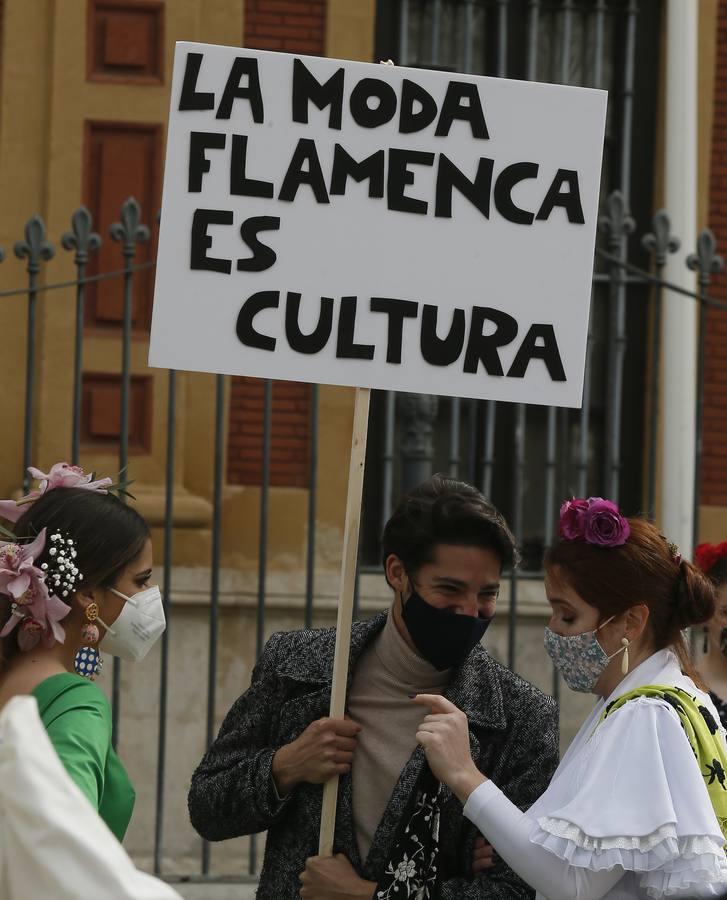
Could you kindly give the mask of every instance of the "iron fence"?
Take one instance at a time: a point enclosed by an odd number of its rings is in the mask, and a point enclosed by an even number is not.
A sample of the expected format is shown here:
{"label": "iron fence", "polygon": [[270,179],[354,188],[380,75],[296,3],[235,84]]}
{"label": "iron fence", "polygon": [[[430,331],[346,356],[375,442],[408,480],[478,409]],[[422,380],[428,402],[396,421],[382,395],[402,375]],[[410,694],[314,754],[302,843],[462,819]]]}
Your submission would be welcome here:
{"label": "iron fence", "polygon": [[[135,274],[155,264],[134,265],[135,242],[148,238],[148,229],[140,223],[140,208],[131,197],[123,206],[119,224],[112,226],[111,236],[122,241],[122,268],[96,276],[85,275],[89,254],[100,247],[101,237],[93,232],[90,215],[84,207],[75,211],[60,244],[67,250],[75,250],[76,280],[42,284],[43,267],[54,255],[53,245],[47,240],[42,220],[34,215],[25,226],[25,239],[15,244],[15,256],[27,260],[27,286],[0,292],[2,300],[23,295],[27,303],[27,350],[25,385],[23,471],[16,474],[26,489],[27,465],[32,462],[37,336],[37,306],[39,294],[71,290],[75,292],[73,384],[70,459],[79,463],[81,450],[80,405],[84,340],[84,290],[90,282],[121,278],[124,284],[124,313],[121,344],[122,395],[118,468],[123,472],[128,466],[131,312]],[[447,428],[441,431],[439,447],[431,423],[436,398],[390,392],[378,396],[384,446],[370,445],[370,451],[384,467],[385,479],[367,478],[367,493],[377,492],[377,503],[386,517],[391,509],[397,484],[408,485],[432,473],[437,451],[448,460],[447,471],[461,476],[461,446],[479,438],[484,454],[471,479],[490,494],[500,461],[496,453],[494,403],[486,403],[463,423],[461,407],[474,401],[451,400]],[[661,275],[667,252],[677,252],[678,241],[671,233],[667,214],[659,211],[641,242],[653,259],[652,271],[645,270],[609,250],[599,249],[597,255],[609,265],[609,283],[651,285],[652,324],[650,346],[638,348],[642,358],[649,360],[649,411],[646,507],[653,513],[655,503],[660,355],[659,325],[663,290],[673,290],[685,296],[685,302],[698,302],[700,312],[697,417],[698,436],[701,431],[706,313],[709,307],[727,309],[707,294],[712,275],[723,267],[710,231],[701,233],[694,253],[686,255],[685,264],[697,272],[700,290],[692,293],[664,281]],[[164,793],[163,776],[168,750],[167,703],[169,684],[169,639],[175,616],[170,604],[173,570],[175,475],[175,419],[178,414],[175,371],[169,370],[167,388],[163,586],[168,627],[162,639],[159,687],[154,869],[162,873]],[[216,376],[213,449],[212,532],[209,599],[209,639],[205,719],[207,744],[214,738],[217,675],[222,523],[222,494],[225,481],[226,376]],[[577,482],[564,489],[557,476],[562,439],[557,430],[557,418],[564,410],[547,409],[547,448],[540,469],[546,485],[545,502],[541,509],[543,545],[552,539],[557,497],[572,490],[584,496],[592,488],[588,473],[593,449],[588,439],[590,407],[587,377],[583,409],[574,413],[578,457],[574,470]],[[262,651],[265,631],[270,483],[270,445],[273,416],[273,381],[265,382],[263,422],[263,465],[259,512],[259,545],[257,583],[256,654]],[[522,508],[533,471],[526,466],[528,416],[538,409],[518,403],[507,439],[511,447],[511,522],[517,536],[522,538]],[[305,604],[302,625],[312,625],[315,599],[317,467],[319,432],[317,386],[312,386],[309,506],[305,573]],[[543,578],[539,565],[509,572],[508,665],[516,668],[515,645],[518,620],[518,587],[522,580]],[[623,230],[626,213],[623,197],[616,192],[607,199],[600,226],[605,233]],[[121,663],[114,659],[112,698],[114,742],[118,741]],[[210,874],[209,846],[203,843],[201,874]],[[257,846],[251,841],[250,872],[257,872]],[[365,523],[369,533],[378,533],[381,523],[379,517]],[[701,441],[694,447],[698,474]],[[407,440],[417,442],[418,452],[406,448]],[[617,303],[614,289],[609,296]]]}

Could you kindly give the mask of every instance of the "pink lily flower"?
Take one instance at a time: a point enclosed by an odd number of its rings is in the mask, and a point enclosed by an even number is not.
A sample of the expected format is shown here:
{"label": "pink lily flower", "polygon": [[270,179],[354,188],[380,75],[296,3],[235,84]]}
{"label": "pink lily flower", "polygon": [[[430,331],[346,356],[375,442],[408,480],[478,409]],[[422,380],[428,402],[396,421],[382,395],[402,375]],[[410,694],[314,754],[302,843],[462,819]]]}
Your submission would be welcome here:
{"label": "pink lily flower", "polygon": [[30,544],[24,544],[0,542],[0,592],[8,595],[19,605],[31,604],[33,592],[31,588],[36,590],[44,581],[44,573],[34,565],[34,561],[42,552],[45,546],[46,529],[43,529]]}
{"label": "pink lily flower", "polygon": [[0,500],[0,517],[12,523],[17,522],[24,512],[27,505],[34,502],[47,491],[58,488],[78,488],[106,493],[113,482],[110,477],[92,480],[92,474],[86,474],[80,466],[73,466],[65,462],[60,462],[53,465],[48,473],[33,467],[28,468],[29,474],[39,482],[39,487],[31,491],[26,495],[18,500]]}
{"label": "pink lily flower", "polygon": [[47,474],[33,467],[28,467],[28,471],[39,483],[39,490],[41,494],[56,488],[79,488],[106,493],[109,486],[113,483],[110,477],[92,481],[92,474],[86,474],[80,466],[73,466],[65,462],[61,462],[53,465]]}

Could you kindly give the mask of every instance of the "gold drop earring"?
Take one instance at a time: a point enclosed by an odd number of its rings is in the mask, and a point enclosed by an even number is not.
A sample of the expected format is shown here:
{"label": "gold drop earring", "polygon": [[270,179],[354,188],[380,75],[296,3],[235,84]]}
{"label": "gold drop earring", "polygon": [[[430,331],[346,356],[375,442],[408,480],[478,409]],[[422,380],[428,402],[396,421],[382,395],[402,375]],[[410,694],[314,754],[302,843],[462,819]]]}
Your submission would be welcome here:
{"label": "gold drop earring", "polygon": [[624,676],[628,673],[629,669],[629,649],[630,641],[625,637],[621,638],[621,642],[623,649],[623,654],[621,667],[621,671]]}

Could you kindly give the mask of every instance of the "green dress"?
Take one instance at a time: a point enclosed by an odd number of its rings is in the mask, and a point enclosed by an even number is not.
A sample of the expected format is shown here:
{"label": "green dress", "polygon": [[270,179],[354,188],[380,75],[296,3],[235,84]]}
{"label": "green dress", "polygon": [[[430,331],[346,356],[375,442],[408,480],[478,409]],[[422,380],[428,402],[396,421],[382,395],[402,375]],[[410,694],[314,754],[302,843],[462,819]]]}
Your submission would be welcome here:
{"label": "green dress", "polygon": [[51,741],[64,767],[120,842],[123,838],[133,811],[135,792],[126,772],[111,744],[111,711],[107,698],[97,686],[84,677],[71,673],[60,673],[43,680],[32,692],[37,701],[40,717]]}

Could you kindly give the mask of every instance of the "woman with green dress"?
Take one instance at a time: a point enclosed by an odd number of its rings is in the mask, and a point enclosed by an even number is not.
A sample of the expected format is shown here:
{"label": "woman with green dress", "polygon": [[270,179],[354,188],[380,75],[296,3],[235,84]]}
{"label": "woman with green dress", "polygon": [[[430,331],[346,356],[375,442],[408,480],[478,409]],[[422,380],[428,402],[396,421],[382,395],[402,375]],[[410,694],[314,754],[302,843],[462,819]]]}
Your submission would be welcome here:
{"label": "woman with green dress", "polygon": [[36,699],[41,720],[65,769],[118,839],[122,841],[133,811],[135,791],[111,743],[111,710],[106,696],[93,682],[102,664],[99,650],[133,661],[141,660],[165,629],[165,616],[159,588],[151,585],[152,552],[149,528],[141,515],[110,492],[111,478],[94,481],[78,467],[59,462],[47,474],[30,468],[40,487],[19,501],[0,501],[0,517],[10,524],[12,540],[0,542],[0,709],[14,696],[31,694]]}

